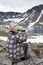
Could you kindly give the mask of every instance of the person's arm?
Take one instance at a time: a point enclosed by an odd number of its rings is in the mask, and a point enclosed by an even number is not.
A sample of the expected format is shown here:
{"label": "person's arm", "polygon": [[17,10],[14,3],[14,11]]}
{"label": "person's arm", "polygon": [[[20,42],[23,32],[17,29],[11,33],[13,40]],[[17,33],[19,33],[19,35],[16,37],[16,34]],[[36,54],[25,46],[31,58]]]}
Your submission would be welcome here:
{"label": "person's arm", "polygon": [[23,41],[24,43],[27,39],[27,34],[25,33],[23,33]]}
{"label": "person's arm", "polygon": [[19,37],[18,42],[25,42],[27,39],[27,34],[26,33],[23,33],[19,34]]}

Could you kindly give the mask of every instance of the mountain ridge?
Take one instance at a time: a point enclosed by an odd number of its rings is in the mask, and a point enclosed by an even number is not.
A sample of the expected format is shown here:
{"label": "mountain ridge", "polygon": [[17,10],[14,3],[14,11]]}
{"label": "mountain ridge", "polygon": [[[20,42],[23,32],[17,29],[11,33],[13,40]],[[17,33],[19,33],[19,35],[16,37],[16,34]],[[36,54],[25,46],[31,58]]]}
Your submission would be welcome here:
{"label": "mountain ridge", "polygon": [[[11,20],[14,20],[13,22],[21,22],[19,23],[20,26],[25,27],[29,31],[29,33],[33,33],[33,32],[36,32],[37,33],[37,32],[39,33],[40,32],[41,33],[42,32],[43,33],[42,29],[43,30],[43,5],[38,5],[38,6],[33,7],[31,9],[29,9],[25,12],[24,13],[17,13],[17,12],[14,13],[14,12],[7,12],[7,15],[6,12],[3,13],[3,12],[1,12],[2,15],[0,15],[0,21],[1,23],[0,24],[3,25],[3,28],[4,26],[9,25],[10,22],[11,22]],[[2,26],[0,27],[2,31]],[[5,20],[5,22],[3,22]],[[8,31],[5,29],[6,31]],[[7,22],[6,22],[7,19]],[[9,19],[11,19],[9,20]],[[13,13],[13,14],[12,13]],[[9,21],[10,21],[10,22]],[[6,27],[5,27],[6,28]]]}
{"label": "mountain ridge", "polygon": [[[38,10],[39,13],[39,10],[42,10],[43,9],[43,4],[37,6],[32,7],[31,9],[29,9],[26,12],[23,13],[20,13],[20,12],[13,12],[11,11],[11,12],[3,12],[3,11],[0,11],[0,15],[1,17],[5,17],[5,20],[7,18],[7,15],[9,18],[13,18],[14,15],[14,18],[16,17],[17,18],[17,17],[21,17],[22,18],[22,16],[20,15],[31,12],[32,10]],[[6,17],[5,16],[6,16]]]}

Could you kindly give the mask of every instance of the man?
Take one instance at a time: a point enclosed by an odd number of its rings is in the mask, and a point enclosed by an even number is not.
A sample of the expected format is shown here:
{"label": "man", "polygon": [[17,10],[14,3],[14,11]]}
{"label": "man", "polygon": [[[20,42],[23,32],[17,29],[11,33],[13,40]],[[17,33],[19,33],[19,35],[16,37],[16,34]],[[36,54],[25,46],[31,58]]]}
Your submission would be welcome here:
{"label": "man", "polygon": [[11,23],[10,28],[10,32],[8,34],[7,46],[6,50],[7,52],[7,58],[8,58],[12,61],[12,65],[14,64],[13,61],[17,59],[28,59],[29,57],[27,55],[28,46],[27,43],[23,43],[27,40],[27,35],[24,29],[23,29],[19,27],[19,28],[14,24]]}

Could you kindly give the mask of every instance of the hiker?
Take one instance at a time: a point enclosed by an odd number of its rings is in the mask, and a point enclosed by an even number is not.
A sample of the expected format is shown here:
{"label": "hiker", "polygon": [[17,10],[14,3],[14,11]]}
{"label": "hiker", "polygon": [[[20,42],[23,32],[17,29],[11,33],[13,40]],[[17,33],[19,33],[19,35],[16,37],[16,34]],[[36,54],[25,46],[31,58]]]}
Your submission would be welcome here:
{"label": "hiker", "polygon": [[[17,59],[27,59],[28,58],[27,53],[28,48],[28,44],[24,42],[27,40],[27,35],[24,29],[19,27],[19,29],[15,24],[11,24],[10,26],[10,30],[8,34],[7,47],[6,49],[7,53],[7,58],[9,58],[12,62]],[[11,64],[13,65],[13,63]],[[18,33],[18,31],[19,31],[19,32]]]}

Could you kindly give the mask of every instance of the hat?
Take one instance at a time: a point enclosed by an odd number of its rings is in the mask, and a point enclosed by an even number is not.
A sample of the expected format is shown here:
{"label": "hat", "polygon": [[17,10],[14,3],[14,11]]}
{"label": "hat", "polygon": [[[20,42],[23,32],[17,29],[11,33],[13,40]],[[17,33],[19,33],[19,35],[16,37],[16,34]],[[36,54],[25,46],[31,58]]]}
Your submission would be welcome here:
{"label": "hat", "polygon": [[11,28],[12,26],[16,26],[17,24],[17,22],[13,21],[10,23]]}
{"label": "hat", "polygon": [[14,32],[18,32],[17,23],[18,22],[12,21],[11,20],[10,26],[10,30]]}

